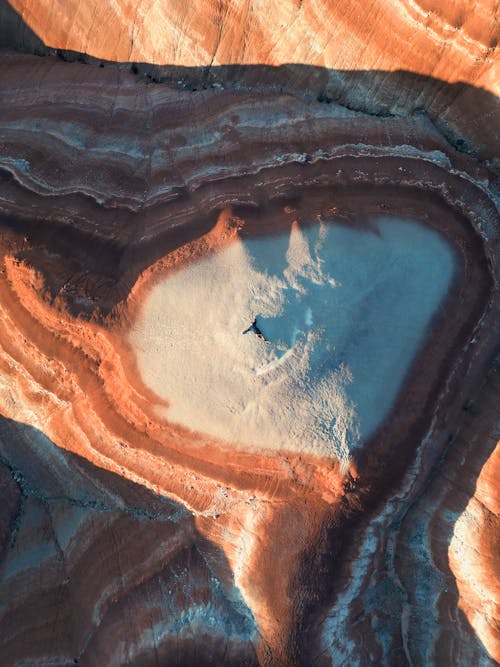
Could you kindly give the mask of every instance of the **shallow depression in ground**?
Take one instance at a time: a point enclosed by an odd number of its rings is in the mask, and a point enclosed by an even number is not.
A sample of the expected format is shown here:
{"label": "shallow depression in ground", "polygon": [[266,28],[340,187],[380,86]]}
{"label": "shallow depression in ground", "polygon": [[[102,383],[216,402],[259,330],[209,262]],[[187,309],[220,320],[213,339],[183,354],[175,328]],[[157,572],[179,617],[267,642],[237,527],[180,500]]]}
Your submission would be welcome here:
{"label": "shallow depression in ground", "polygon": [[285,449],[339,457],[345,464],[352,450],[363,443],[388,414],[412,362],[424,339],[429,323],[452,282],[455,262],[452,248],[436,231],[415,221],[390,218],[373,219],[372,230],[331,223],[317,224],[301,228],[295,223],[287,233],[234,241],[221,251],[171,273],[150,291],[131,336],[143,382],[170,404],[162,411],[168,420],[245,447]]}

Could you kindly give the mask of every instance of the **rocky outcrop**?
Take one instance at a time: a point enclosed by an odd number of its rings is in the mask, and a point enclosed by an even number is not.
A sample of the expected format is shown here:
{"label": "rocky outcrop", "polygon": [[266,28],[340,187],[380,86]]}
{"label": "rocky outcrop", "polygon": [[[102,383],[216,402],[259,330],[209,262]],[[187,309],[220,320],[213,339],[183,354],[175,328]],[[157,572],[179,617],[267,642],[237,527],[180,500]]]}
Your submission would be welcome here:
{"label": "rocky outcrop", "polygon": [[10,463],[0,468],[13,489],[3,488],[3,507],[17,500],[17,511],[12,527],[10,544],[3,550],[0,617],[3,665],[22,662],[94,665],[179,664],[257,664],[254,647],[256,628],[252,615],[235,586],[224,555],[198,533],[191,515],[183,507],[122,478],[89,465],[86,460],[58,449],[38,430],[2,418],[0,438],[0,457]]}
{"label": "rocky outcrop", "polygon": [[[86,54],[104,60],[206,68],[223,65],[269,65],[298,64],[345,70],[406,70],[452,83],[462,81],[495,92],[498,84],[491,66],[494,61],[498,38],[497,8],[493,0],[486,0],[471,10],[467,2],[439,2],[435,0],[367,2],[355,0],[339,5],[323,0],[319,2],[275,1],[261,5],[235,0],[209,3],[167,4],[154,0],[139,4],[125,0],[109,6],[96,0],[83,4],[77,1],[42,0],[35,5],[25,0],[8,0],[11,7],[31,30],[47,47]],[[27,31],[18,31],[14,42],[17,47],[32,47],[33,38]]]}
{"label": "rocky outcrop", "polygon": [[[2,583],[6,592],[0,625],[8,661],[79,661],[83,664],[155,664],[169,657],[172,664],[312,664],[346,655],[351,664],[399,660],[425,664],[406,628],[417,606],[386,605],[383,622],[355,621],[375,582],[383,589],[383,556],[393,543],[403,516],[426,484],[431,469],[459,423],[462,407],[476,388],[497,342],[498,320],[498,216],[494,202],[495,176],[479,161],[455,150],[426,116],[379,117],[285,93],[209,89],[191,92],[151,83],[127,71],[22,55],[2,55],[0,171],[1,261],[0,284],[0,409],[5,418],[1,442],[7,502],[0,516],[3,538]],[[128,338],[146,295],[164,274],[219,248],[238,235],[263,234],[322,219],[365,228],[379,214],[410,217],[439,231],[455,251],[458,267],[453,284],[388,419],[361,451],[353,453],[347,471],[336,460],[291,452],[249,451],[165,421],[156,410],[161,400],[143,385]],[[469,639],[456,640],[450,659],[464,665]],[[469,610],[477,603],[461,591],[462,607]],[[484,640],[491,658],[495,657],[494,643]]]}
{"label": "rocky outcrop", "polygon": [[[497,365],[482,385],[499,333],[497,167],[500,119],[495,3],[409,2],[291,3],[119,3],[0,0],[0,45],[30,53],[0,52],[0,647],[4,664],[161,665],[494,664],[499,661],[497,441]],[[194,431],[164,418],[168,402],[144,383],[132,337],[147,297],[164,277],[237,241],[313,224],[336,224],[377,233],[373,218],[409,218],[437,232],[454,252],[457,267],[447,295],[434,317],[387,420],[341,465],[337,458],[296,450],[253,448]]]}
{"label": "rocky outcrop", "polygon": [[[453,527],[453,534],[448,551],[449,566],[456,581],[459,598],[458,606],[465,615],[489,655],[497,659],[500,654],[500,594],[498,573],[500,569],[500,497],[497,482],[500,464],[499,432],[498,427],[499,371],[498,362],[491,371],[481,392],[467,408],[468,414],[453,448],[453,456],[449,454],[450,465],[446,467],[446,474],[453,470],[456,479],[462,482],[461,493],[453,494],[448,491],[448,498],[442,501],[442,506],[451,505],[454,510],[460,498],[461,505],[467,503]],[[448,517],[440,506],[439,516]],[[463,457],[461,450],[467,446],[468,450]],[[467,463],[472,467],[471,471],[464,469]]]}
{"label": "rocky outcrop", "polygon": [[[349,552],[349,575],[329,613],[318,618],[320,639],[312,644],[318,648],[312,659],[318,661],[325,652],[333,656],[333,664],[340,659],[357,664],[377,664],[460,665],[472,664],[490,666],[498,663],[498,578],[499,556],[498,496],[493,481],[498,465],[498,359],[492,366],[483,385],[463,407],[458,430],[449,440],[445,454],[437,461],[427,483],[417,487],[415,500],[410,502],[407,496],[392,499],[372,520],[362,539]],[[344,641],[347,633],[353,638],[351,643]],[[394,622],[395,617],[400,621],[397,631]]]}
{"label": "rocky outcrop", "polygon": [[367,1],[353,0],[347,3],[287,1],[258,4],[236,0],[208,3],[166,3],[161,1],[104,3],[95,0],[85,3],[61,0],[44,0],[34,4],[25,0],[1,0],[0,5],[0,44],[39,54],[57,54],[60,58],[106,66],[120,65],[151,81],[166,81],[182,89],[219,88],[283,91],[325,103],[335,102],[369,114],[398,117],[425,113],[456,148],[496,163],[499,154],[498,129],[500,122],[497,45],[498,39],[498,9],[492,0],[485,0],[471,10],[469,3],[402,0]]}

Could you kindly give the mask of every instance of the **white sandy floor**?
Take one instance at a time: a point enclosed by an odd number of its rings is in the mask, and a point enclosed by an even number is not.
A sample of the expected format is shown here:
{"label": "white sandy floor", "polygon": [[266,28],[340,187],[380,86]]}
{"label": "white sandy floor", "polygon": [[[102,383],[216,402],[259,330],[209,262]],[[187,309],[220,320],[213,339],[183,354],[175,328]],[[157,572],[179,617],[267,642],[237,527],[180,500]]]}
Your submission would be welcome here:
{"label": "white sandy floor", "polygon": [[[218,254],[209,256],[170,275],[150,292],[131,337],[144,383],[171,404],[164,414],[170,421],[248,447],[283,449],[337,456],[346,464],[350,452],[364,441],[386,417],[430,323],[453,278],[454,258],[451,248],[436,232],[414,221],[378,219],[376,233],[328,223],[300,229],[296,225],[290,233],[236,242]],[[267,342],[252,331],[242,334],[255,320]]]}

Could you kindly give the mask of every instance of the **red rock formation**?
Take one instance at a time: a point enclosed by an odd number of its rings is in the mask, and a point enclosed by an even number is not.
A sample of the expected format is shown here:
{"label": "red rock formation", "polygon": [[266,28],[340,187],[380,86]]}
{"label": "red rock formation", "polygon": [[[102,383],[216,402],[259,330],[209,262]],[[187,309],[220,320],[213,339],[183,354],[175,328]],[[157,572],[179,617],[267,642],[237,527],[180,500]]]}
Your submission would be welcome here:
{"label": "red rock formation", "polygon": [[[498,457],[498,359],[493,365],[482,388],[462,408],[461,425],[449,441],[445,455],[437,462],[426,484],[418,484],[419,469],[415,466],[411,475],[413,482],[402,496],[394,496],[375,514],[367,528],[346,555],[348,574],[329,613],[318,618],[321,638],[311,644],[317,647],[312,660],[317,662],[325,652],[349,662],[389,664],[393,660],[398,664],[472,664],[489,666],[498,662],[498,602],[499,532],[495,485],[488,486],[488,475],[494,473]],[[344,640],[347,632],[353,643]],[[396,629],[395,618],[400,622]]]}
{"label": "red rock formation", "polygon": [[2,466],[14,488],[11,495],[2,494],[2,498],[21,499],[13,528],[11,544],[2,559],[1,627],[2,665],[24,662],[94,665],[179,664],[257,664],[254,646],[255,626],[251,615],[234,584],[224,555],[200,535],[190,514],[176,503],[92,466],[86,460],[57,449],[40,431],[3,419],[0,435],[0,456],[10,460],[10,471]]}
{"label": "red rock formation", "polygon": [[196,66],[209,67],[228,64],[275,65],[293,63],[345,70],[404,70],[438,78],[451,83],[461,81],[481,86],[494,93],[498,92],[498,81],[491,66],[495,59],[498,36],[498,8],[493,0],[485,0],[471,9],[467,1],[451,2],[396,0],[379,2],[352,0],[348,3],[277,1],[255,6],[239,0],[226,0],[216,3],[164,3],[154,0],[139,4],[126,0],[111,5],[95,0],[85,3],[56,0],[42,0],[35,5],[25,0],[9,0],[11,5],[40,39],[49,47],[85,53],[104,60],[144,62],[159,65]]}
{"label": "red rock formation", "polygon": [[477,150],[482,158],[498,160],[499,92],[498,44],[499,35],[498,8],[493,0],[483,0],[472,8],[466,0],[447,2],[432,0],[352,0],[348,2],[284,0],[255,4],[237,0],[183,3],[154,0],[138,3],[125,0],[111,4],[94,0],[85,3],[66,0],[3,0],[4,7],[0,4],[0,42],[37,53],[57,53],[65,59],[111,63],[128,63],[137,74],[171,82],[181,88],[242,87],[287,91],[379,115],[402,115],[426,112],[437,127],[460,149]]}
{"label": "red rock formation", "polygon": [[[472,406],[472,415],[468,416],[457,440],[454,444],[453,462],[459,469],[456,473],[456,479],[476,480],[474,493],[468,500],[467,505],[455,524],[448,554],[451,571],[456,579],[459,597],[459,607],[465,614],[472,627],[484,645],[489,655],[498,660],[500,653],[500,494],[497,481],[500,471],[500,445],[498,438],[499,369],[497,364],[490,373],[485,386]],[[460,445],[468,447],[469,451],[458,462],[458,449]],[[463,469],[470,459],[474,470]],[[483,457],[487,459],[477,475],[477,470]],[[447,475],[451,466],[447,466]]]}
{"label": "red rock formation", "polygon": [[[0,90],[0,369],[0,412],[7,419],[0,435],[6,503],[0,511],[1,584],[8,604],[0,612],[0,642],[8,663],[79,660],[83,664],[265,664],[280,665],[334,663],[428,664],[429,654],[452,664],[499,658],[494,632],[485,633],[475,615],[485,597],[465,588],[463,574],[451,556],[463,607],[491,658],[472,640],[431,643],[448,621],[439,615],[426,645],[419,648],[418,622],[431,622],[421,611],[420,579],[405,581],[405,530],[402,516],[424,487],[430,471],[457,425],[462,405],[476,387],[498,339],[498,214],[494,202],[495,178],[486,165],[456,151],[424,114],[408,115],[414,105],[399,95],[400,116],[374,116],[298,96],[300,77],[293,82],[294,95],[262,89],[185,91],[151,83],[126,71],[4,53]],[[237,234],[261,234],[320,218],[363,226],[379,213],[409,216],[439,230],[455,250],[459,267],[455,282],[389,418],[342,475],[337,461],[288,452],[253,452],[197,434],[157,417],[159,399],[141,383],[127,337],[147,291],[168,271],[207,253]],[[113,52],[102,53],[102,32],[87,29],[86,7],[73,14],[76,31],[66,29],[64,16],[50,24],[62,32],[51,34],[42,3],[39,8],[15,6],[46,44],[109,59],[163,61],[144,49],[147,21],[139,18],[136,51],[123,55],[128,18],[114,22]],[[397,6],[407,18],[398,32],[403,43],[413,33],[426,63],[419,71],[428,75],[437,61],[449,80],[457,55],[438,57],[434,47],[461,17],[435,7],[423,29],[413,16],[425,10],[413,4]],[[489,13],[466,20],[449,51],[463,55],[464,79],[477,82],[490,76]],[[424,100],[435,115],[456,88],[428,79]],[[496,135],[487,135],[489,119],[482,116],[469,131],[472,143],[489,158]],[[304,18],[306,32],[318,34],[311,4],[276,7],[276,22],[286,10]],[[231,54],[231,30],[223,30],[217,51],[219,63],[239,63],[240,46]],[[353,3],[338,22],[341,39],[362,40],[351,27],[358,7]],[[252,38],[246,62],[278,35],[256,19],[262,39]],[[450,117],[464,119],[474,106],[474,90],[469,87]],[[389,95],[411,77],[377,72],[371,87],[386,79]],[[200,14],[207,41],[199,65],[213,48],[209,12]],[[385,5],[373,25],[373,45],[382,43]],[[264,64],[282,63],[275,40],[268,48]],[[303,52],[292,61],[310,64],[307,39],[297,40]],[[495,566],[493,545],[482,554],[491,571]],[[375,50],[367,49],[363,68],[378,62]],[[372,89],[368,85],[359,96],[363,108]],[[401,561],[387,568],[386,553]],[[478,481],[477,502],[486,496]],[[178,45],[178,65],[187,46]]]}

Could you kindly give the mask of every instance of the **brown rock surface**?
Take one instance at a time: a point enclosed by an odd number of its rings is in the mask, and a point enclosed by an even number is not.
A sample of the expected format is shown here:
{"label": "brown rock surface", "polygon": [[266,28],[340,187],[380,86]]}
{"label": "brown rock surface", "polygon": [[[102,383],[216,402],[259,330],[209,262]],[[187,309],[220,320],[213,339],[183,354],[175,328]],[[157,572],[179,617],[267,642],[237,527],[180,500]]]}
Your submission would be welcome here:
{"label": "brown rock surface", "polygon": [[252,616],[234,585],[225,557],[201,536],[190,513],[176,503],[90,465],[84,459],[59,450],[39,430],[3,419],[0,437],[0,456],[10,460],[9,468],[18,486],[7,499],[20,493],[21,500],[10,545],[2,560],[1,623],[2,665],[27,664],[144,665],[163,664],[257,664],[252,643],[255,631]]}
{"label": "brown rock surface", "polygon": [[[470,483],[465,487],[467,504],[455,525],[448,553],[450,568],[456,579],[459,596],[459,608],[464,612],[472,627],[491,656],[498,658],[500,654],[500,492],[498,481],[500,470],[500,451],[498,413],[500,394],[499,368],[497,363],[488,376],[486,385],[468,410],[473,413],[466,419],[453,449],[457,451],[460,445],[468,446],[473,453],[463,455],[459,463],[462,472],[457,471],[456,478],[476,479],[474,493],[470,495],[468,487]],[[471,458],[474,466],[470,472],[465,466]],[[459,452],[455,451],[454,458],[455,468]],[[477,471],[483,459],[485,464]]]}
{"label": "brown rock surface", "polygon": [[[498,340],[498,213],[495,204],[496,177],[483,162],[455,150],[425,114],[412,114],[416,92],[398,115],[377,116],[296,94],[301,80],[294,80],[291,93],[258,89],[258,78],[273,71],[258,69],[255,82],[241,90],[210,88],[193,92],[156,84],[122,69],[4,53],[0,78],[0,413],[5,417],[0,434],[1,484],[6,501],[0,512],[1,581],[0,644],[7,663],[114,665],[269,664],[489,664],[499,658],[494,575],[486,592],[484,573],[497,569],[493,454],[470,489],[480,468],[466,467],[467,487],[451,519],[441,508],[456,498],[463,470],[452,442],[436,500],[428,476],[462,417],[462,406],[476,390]],[[245,451],[159,419],[155,407],[160,401],[141,381],[127,337],[147,292],[167,272],[223,246],[238,235],[261,234],[320,219],[363,227],[379,214],[409,217],[440,231],[455,250],[459,267],[454,283],[388,419],[342,475],[337,461],[289,452]],[[125,13],[114,22],[116,52],[101,54],[102,33],[87,28],[87,6],[73,13],[74,34],[62,18],[49,24],[43,4],[18,10],[46,44],[114,60],[164,62],[140,49],[146,41],[147,21],[137,21],[137,51],[122,57],[130,18]],[[420,47],[430,61],[420,71],[428,75],[434,63],[449,69],[463,51],[482,61],[463,58],[464,79],[478,83],[491,73],[490,13],[485,5],[434,61],[427,42]],[[477,116],[477,100],[487,99],[495,111],[495,96],[464,86],[454,113],[484,157],[493,157],[498,128],[488,114],[467,127],[467,108]],[[426,29],[408,18],[416,38],[430,32],[433,45],[460,19],[459,12],[410,4],[403,15],[430,11]],[[472,420],[460,433],[472,461],[484,442],[484,459],[490,455],[494,401],[484,417],[485,431]],[[450,587],[455,577],[459,596],[439,598],[432,616],[421,588],[432,573],[445,568]],[[470,515],[479,523],[469,545],[481,545],[472,581],[455,555]],[[421,514],[446,535],[416,552],[412,533]],[[375,72],[371,84],[393,95],[411,75]],[[454,96],[454,86],[428,78],[426,91],[438,90],[442,106]],[[232,53],[226,27],[218,63],[237,63],[241,46]],[[203,14],[204,53],[210,53],[213,11]],[[305,2],[292,10],[309,18],[305,30],[319,34],[312,19],[313,5]],[[380,44],[384,14],[382,4],[370,44]],[[351,39],[356,3],[343,18]],[[269,46],[267,64],[280,64],[282,57]],[[253,37],[249,48],[265,48],[266,39]],[[312,64],[303,53],[289,62]],[[423,102],[437,113],[430,92]],[[397,29],[403,43],[408,37],[404,25]],[[358,96],[364,106],[371,87]],[[275,17],[292,8],[280,4]],[[445,585],[435,574],[434,589]]]}
{"label": "brown rock surface", "polygon": [[[348,584],[340,593],[330,613],[320,619],[321,640],[313,644],[349,662],[391,664],[442,665],[495,665],[499,657],[499,600],[498,585],[500,564],[498,494],[498,407],[499,377],[498,359],[493,364],[483,385],[463,407],[460,427],[449,443],[428,481],[419,488],[414,502],[399,498],[392,499],[372,521],[363,538],[349,553],[350,566],[357,576],[348,577]],[[347,628],[356,642],[350,645],[342,639]],[[400,623],[393,638],[395,616]]]}
{"label": "brown rock surface", "polygon": [[498,92],[498,83],[492,70],[498,39],[498,5],[492,0],[476,3],[473,10],[465,0],[442,2],[434,0],[385,0],[381,2],[354,0],[347,3],[335,3],[330,0],[296,2],[292,0],[251,3],[240,0],[201,3],[163,2],[155,0],[139,3],[126,0],[111,4],[94,0],[84,3],[74,0],[41,0],[35,4],[24,0],[9,0],[11,6],[38,37],[49,47],[85,53],[100,59],[122,62],[128,61],[187,67],[207,67],[238,64],[263,65],[299,64],[346,70],[406,70],[454,83],[460,81],[481,86],[493,93]]}
{"label": "brown rock surface", "polygon": [[467,0],[442,1],[430,0],[352,0],[345,2],[294,0],[252,3],[245,0],[224,0],[216,2],[165,2],[161,0],[107,2],[71,0],[0,0],[0,43],[37,53],[57,53],[62,59],[125,64],[139,74],[157,81],[166,80],[182,88],[225,87],[241,89],[245,87],[286,91],[313,99],[337,103],[375,115],[402,115],[426,113],[443,134],[459,149],[476,153],[488,160],[498,160],[498,129],[500,125],[498,48],[499,30],[498,6],[494,0],[484,0],[471,8]]}

